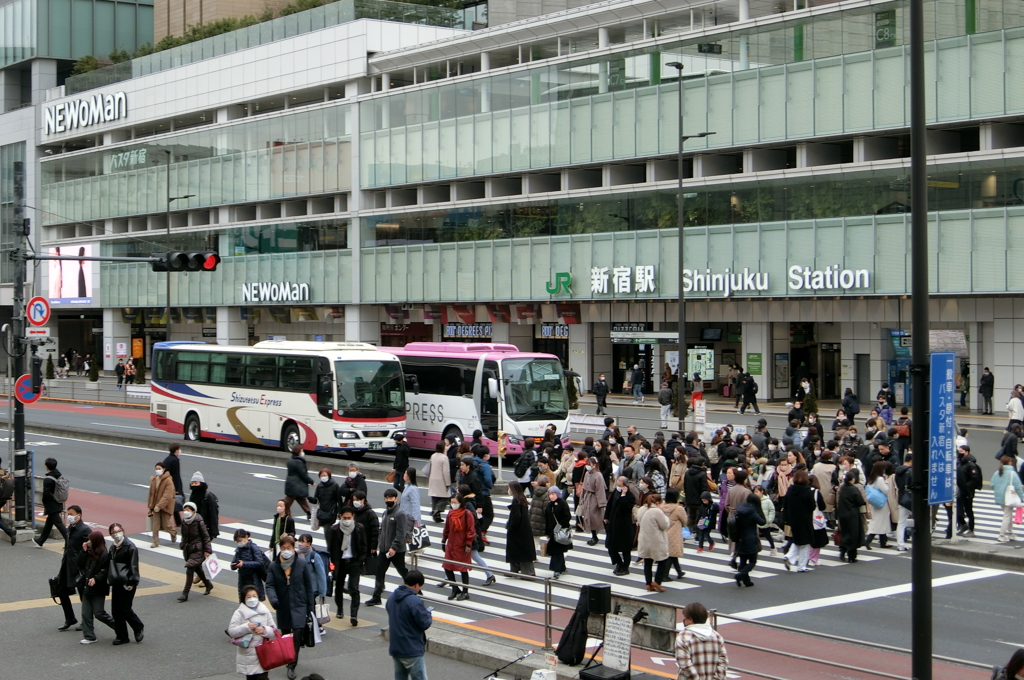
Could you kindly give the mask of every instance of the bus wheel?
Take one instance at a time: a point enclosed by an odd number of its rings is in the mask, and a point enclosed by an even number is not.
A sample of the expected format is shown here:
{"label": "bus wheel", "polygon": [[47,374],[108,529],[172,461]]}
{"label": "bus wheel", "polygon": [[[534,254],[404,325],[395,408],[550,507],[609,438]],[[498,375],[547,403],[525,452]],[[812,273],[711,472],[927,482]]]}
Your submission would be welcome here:
{"label": "bus wheel", "polygon": [[201,430],[199,418],[196,414],[190,413],[185,420],[184,431],[184,437],[186,440],[196,442],[201,441]]}
{"label": "bus wheel", "polygon": [[447,439],[452,434],[456,439],[456,444],[461,444],[463,441],[463,433],[457,426],[451,426],[445,429],[442,436],[443,439]]}
{"label": "bus wheel", "polygon": [[365,451],[352,451],[347,453],[347,457],[352,460],[359,460],[363,458],[365,454]]}
{"label": "bus wheel", "polygon": [[296,425],[292,423],[289,423],[283,427],[280,441],[280,445],[283,450],[287,452],[291,452],[292,447],[297,444],[301,444],[300,439],[299,431]]}

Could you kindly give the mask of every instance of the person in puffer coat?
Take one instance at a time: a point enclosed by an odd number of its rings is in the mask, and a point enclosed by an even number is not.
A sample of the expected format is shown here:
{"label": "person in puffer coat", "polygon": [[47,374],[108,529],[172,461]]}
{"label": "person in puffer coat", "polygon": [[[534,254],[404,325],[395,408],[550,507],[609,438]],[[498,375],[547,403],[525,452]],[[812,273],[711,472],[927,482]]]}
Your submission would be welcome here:
{"label": "person in puffer coat", "polygon": [[546,510],[549,502],[548,495],[549,486],[538,483],[532,490],[533,496],[530,508],[530,522],[533,534],[539,546],[539,538],[546,535]]}
{"label": "person in puffer coat", "polygon": [[181,543],[186,569],[186,582],[182,595],[177,598],[179,602],[187,601],[194,577],[198,577],[206,588],[206,594],[210,593],[214,587],[212,582],[208,580],[203,570],[203,562],[212,552],[211,540],[203,519],[198,513],[195,503],[187,502],[182,509]]}
{"label": "person in puffer coat", "polygon": [[251,541],[250,532],[240,527],[234,534],[236,548],[233,559],[230,565],[231,570],[238,572],[238,586],[239,602],[245,601],[245,590],[251,587],[255,589],[260,603],[265,600],[264,580],[269,561],[255,543]]}
{"label": "person in puffer coat", "polygon": [[257,591],[255,586],[245,586],[241,594],[242,602],[232,615],[227,631],[232,638],[248,638],[248,645],[236,645],[236,673],[251,679],[265,680],[268,676],[260,664],[255,648],[266,638],[274,638],[278,633],[271,612],[261,600],[262,596]]}

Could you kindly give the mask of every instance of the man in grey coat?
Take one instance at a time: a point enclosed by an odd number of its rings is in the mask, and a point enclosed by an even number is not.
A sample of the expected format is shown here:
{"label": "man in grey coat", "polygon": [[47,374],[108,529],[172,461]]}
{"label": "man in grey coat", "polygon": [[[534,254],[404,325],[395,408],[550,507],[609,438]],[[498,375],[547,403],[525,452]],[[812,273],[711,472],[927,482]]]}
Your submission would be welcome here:
{"label": "man in grey coat", "polygon": [[410,518],[399,509],[397,489],[391,488],[384,491],[384,497],[386,509],[382,517],[376,550],[370,550],[376,557],[377,564],[375,586],[372,597],[364,603],[368,606],[374,606],[382,604],[381,596],[383,592],[386,572],[389,566],[393,564],[400,575],[404,578],[408,571],[405,562],[407,546],[406,538],[410,530]]}

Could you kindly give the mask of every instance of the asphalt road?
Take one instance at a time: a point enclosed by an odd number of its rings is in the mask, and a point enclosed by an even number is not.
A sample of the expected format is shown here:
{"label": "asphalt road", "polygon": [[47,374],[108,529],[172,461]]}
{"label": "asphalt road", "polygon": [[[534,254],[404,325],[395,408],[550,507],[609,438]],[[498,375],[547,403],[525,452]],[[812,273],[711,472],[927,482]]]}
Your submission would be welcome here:
{"label": "asphalt road", "polygon": [[[910,647],[910,559],[904,554],[876,549],[870,555],[882,558],[853,565],[837,565],[805,574],[787,573],[776,568],[770,578],[760,578],[755,589],[738,589],[729,584],[698,583],[688,590],[671,591],[656,597],[680,604],[697,600],[720,611],[763,619],[797,628],[841,635],[853,641],[861,640]],[[935,562],[934,578],[944,579],[934,591],[936,653],[987,663],[1004,663],[1015,646],[1024,646],[1024,636],[1017,625],[1021,575]],[[164,457],[163,448],[142,449],[36,435],[28,437],[33,442],[52,442],[52,446],[36,446],[37,454],[57,456],[62,472],[71,477],[73,487],[97,496],[84,503],[89,521],[91,504],[120,507],[130,516],[118,520],[140,525],[153,464]],[[201,470],[211,489],[220,498],[222,522],[233,520],[253,524],[270,517],[276,500],[283,496],[283,468],[197,456],[184,455],[180,465],[185,484],[195,470]],[[180,559],[146,552],[143,561],[180,572]],[[582,578],[609,579],[599,559]],[[384,485],[371,482],[371,498],[378,503]],[[366,618],[382,620],[382,610],[364,608]],[[492,550],[485,556],[500,568],[500,552]],[[33,583],[33,592],[46,587],[42,577],[39,584]],[[174,627],[178,612],[172,613],[167,625]],[[690,559],[709,559],[694,554],[689,552]],[[170,610],[176,605],[167,597]],[[46,597],[43,592],[30,597]],[[181,677],[206,677],[186,674]]]}

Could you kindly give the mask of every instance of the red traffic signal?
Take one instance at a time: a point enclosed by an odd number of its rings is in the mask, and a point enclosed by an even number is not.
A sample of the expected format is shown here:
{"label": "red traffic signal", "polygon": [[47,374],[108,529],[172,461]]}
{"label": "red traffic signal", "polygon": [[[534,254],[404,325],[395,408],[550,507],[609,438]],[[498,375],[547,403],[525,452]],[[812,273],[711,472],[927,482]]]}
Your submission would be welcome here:
{"label": "red traffic signal", "polygon": [[172,251],[167,253],[153,254],[161,260],[150,263],[154,272],[180,272],[215,271],[221,260],[219,255],[215,252],[192,252]]}

